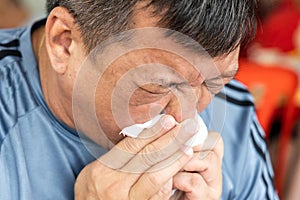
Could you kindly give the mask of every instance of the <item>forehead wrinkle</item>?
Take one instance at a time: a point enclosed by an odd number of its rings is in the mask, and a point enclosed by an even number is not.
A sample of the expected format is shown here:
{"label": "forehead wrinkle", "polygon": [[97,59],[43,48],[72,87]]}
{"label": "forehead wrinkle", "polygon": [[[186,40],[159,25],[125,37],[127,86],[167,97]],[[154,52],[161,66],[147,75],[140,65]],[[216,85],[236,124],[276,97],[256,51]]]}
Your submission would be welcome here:
{"label": "forehead wrinkle", "polygon": [[[141,52],[136,55],[132,54],[127,62],[130,63],[134,64],[136,66],[143,65],[162,66],[166,66],[162,69],[166,69],[167,72],[172,75],[172,79],[177,79],[174,81],[179,81],[186,80],[184,82],[187,82],[196,79],[199,75],[199,73],[195,74],[192,70],[198,71],[194,65],[185,59],[178,55],[175,55],[171,52],[163,51],[156,49],[149,49],[145,50],[142,50]],[[156,76],[154,80],[162,79],[165,79],[165,75],[164,73],[159,71],[155,71],[155,75],[159,77],[158,79]],[[145,70],[145,75],[149,77],[149,75],[153,76],[153,74],[151,73],[147,73],[148,70]],[[140,59],[137,57],[142,56]],[[196,75],[197,77],[193,77]],[[169,70],[167,70],[168,67]]]}

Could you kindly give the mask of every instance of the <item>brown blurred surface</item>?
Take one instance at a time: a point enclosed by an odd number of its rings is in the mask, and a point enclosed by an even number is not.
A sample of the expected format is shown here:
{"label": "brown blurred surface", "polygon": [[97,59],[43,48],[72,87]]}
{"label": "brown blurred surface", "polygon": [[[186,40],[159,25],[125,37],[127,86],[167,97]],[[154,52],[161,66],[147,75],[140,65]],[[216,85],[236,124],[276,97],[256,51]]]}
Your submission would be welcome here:
{"label": "brown blurred surface", "polygon": [[0,28],[11,28],[23,25],[28,19],[29,17],[29,13],[27,10],[19,1],[15,0],[0,0]]}

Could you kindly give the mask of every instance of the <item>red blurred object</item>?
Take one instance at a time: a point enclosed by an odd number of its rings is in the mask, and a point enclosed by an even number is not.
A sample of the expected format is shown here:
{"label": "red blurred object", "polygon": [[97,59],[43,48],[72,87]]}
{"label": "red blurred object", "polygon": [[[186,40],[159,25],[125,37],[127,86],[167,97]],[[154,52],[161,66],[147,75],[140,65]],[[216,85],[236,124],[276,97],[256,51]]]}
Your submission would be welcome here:
{"label": "red blurred object", "polygon": [[296,110],[295,97],[298,87],[298,78],[297,73],[290,69],[278,66],[263,65],[244,60],[240,60],[240,70],[235,78],[245,84],[253,95],[255,99],[255,104],[259,121],[266,133],[266,137],[268,140],[272,122],[276,116],[278,108],[282,109],[281,123],[282,125],[280,132],[279,149],[279,153],[277,161],[275,165],[275,185],[280,196],[282,196],[283,185],[285,180],[285,175],[287,163],[287,159],[288,147],[296,115],[295,114]]}
{"label": "red blurred object", "polygon": [[268,16],[266,18],[262,23],[262,30],[258,28],[257,36],[255,41],[257,42],[265,48],[278,48],[282,51],[285,52],[293,51],[296,47],[294,41],[294,34],[296,30],[299,25],[300,19],[300,10],[297,6],[296,2],[291,0],[285,0],[279,7]]}

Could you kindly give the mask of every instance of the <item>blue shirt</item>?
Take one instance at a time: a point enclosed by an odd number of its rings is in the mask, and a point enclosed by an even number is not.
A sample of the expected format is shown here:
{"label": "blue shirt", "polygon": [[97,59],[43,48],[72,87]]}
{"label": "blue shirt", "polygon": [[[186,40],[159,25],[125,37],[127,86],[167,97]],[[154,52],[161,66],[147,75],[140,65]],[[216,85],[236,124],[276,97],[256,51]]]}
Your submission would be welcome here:
{"label": "blue shirt", "polygon": [[[68,127],[60,121],[51,113],[44,100],[41,88],[38,69],[33,52],[31,42],[31,31],[44,24],[43,20],[30,27],[6,30],[0,30],[0,196],[0,200],[39,199],[73,199],[74,195],[73,187],[77,176],[83,167],[96,159],[84,146],[76,131]],[[211,130],[219,131],[222,135],[225,146],[225,153],[223,163],[223,188],[222,199],[278,199],[272,183],[273,174],[263,132],[256,118],[253,105],[253,99],[242,85],[236,81],[232,81],[222,92],[215,97],[207,109],[201,114],[204,120]],[[99,151],[103,154],[107,151],[99,147]],[[226,112],[219,112],[222,108]]]}

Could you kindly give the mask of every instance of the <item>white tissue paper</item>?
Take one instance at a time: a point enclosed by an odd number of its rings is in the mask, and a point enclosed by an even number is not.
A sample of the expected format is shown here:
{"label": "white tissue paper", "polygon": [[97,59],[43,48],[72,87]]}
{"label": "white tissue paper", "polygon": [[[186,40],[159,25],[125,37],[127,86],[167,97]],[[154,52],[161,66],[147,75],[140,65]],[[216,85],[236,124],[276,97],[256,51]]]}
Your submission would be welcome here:
{"label": "white tissue paper", "polygon": [[[159,119],[164,115],[162,114],[153,118],[153,119],[142,124],[135,124],[131,126],[125,128],[119,133],[133,138],[135,138],[146,128],[150,128],[159,121]],[[186,145],[192,146],[196,146],[200,144],[203,144],[208,134],[208,131],[206,126],[203,120],[199,115],[197,112],[195,115],[195,119],[198,121],[199,129],[198,133],[193,136],[190,140],[186,142]]]}

